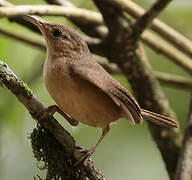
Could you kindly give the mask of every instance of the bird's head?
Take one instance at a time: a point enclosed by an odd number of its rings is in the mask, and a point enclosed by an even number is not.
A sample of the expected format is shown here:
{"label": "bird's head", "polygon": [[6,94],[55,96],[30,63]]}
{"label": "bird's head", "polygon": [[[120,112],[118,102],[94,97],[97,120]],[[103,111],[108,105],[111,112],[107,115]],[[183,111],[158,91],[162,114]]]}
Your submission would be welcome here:
{"label": "bird's head", "polygon": [[52,58],[63,57],[68,58],[72,58],[76,57],[77,58],[83,54],[89,54],[89,51],[86,43],[84,39],[74,30],[64,25],[60,24],[55,24],[46,22],[36,17],[28,15],[25,15],[25,19],[26,19],[31,22],[39,28],[43,35],[46,41],[47,49],[49,54]]}

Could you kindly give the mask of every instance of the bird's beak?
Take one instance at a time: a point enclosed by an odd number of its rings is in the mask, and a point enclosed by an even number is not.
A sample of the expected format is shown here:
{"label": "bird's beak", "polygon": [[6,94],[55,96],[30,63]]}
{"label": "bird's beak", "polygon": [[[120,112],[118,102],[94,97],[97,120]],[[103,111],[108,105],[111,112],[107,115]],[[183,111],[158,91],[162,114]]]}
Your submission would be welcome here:
{"label": "bird's beak", "polygon": [[36,26],[42,31],[43,31],[43,26],[45,22],[41,19],[35,16],[33,16],[25,14],[24,17],[24,18],[32,23]]}

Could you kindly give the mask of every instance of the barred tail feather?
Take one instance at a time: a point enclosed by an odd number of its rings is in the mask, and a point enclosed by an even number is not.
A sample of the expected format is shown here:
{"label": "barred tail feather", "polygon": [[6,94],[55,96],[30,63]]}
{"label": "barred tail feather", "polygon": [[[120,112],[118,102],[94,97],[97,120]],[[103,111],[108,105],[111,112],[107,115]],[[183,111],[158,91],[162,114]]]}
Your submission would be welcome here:
{"label": "barred tail feather", "polygon": [[144,118],[147,118],[145,119],[153,123],[157,124],[161,126],[170,127],[179,127],[179,123],[169,118],[153,112],[147,110],[141,109],[141,113]]}
{"label": "barred tail feather", "polygon": [[116,87],[114,93],[113,91],[111,92],[113,96],[114,98],[115,96],[116,101],[118,101],[124,113],[125,117],[129,120],[131,124],[138,124],[142,123],[142,118],[140,108],[135,99],[129,94],[127,90],[121,87]]}

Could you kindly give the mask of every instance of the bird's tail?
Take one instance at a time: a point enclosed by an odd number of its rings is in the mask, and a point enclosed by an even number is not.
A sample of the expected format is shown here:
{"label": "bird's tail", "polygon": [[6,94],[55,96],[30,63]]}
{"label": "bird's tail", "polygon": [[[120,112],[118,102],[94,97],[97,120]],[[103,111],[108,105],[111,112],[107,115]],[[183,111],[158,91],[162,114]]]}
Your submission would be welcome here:
{"label": "bird's tail", "polygon": [[170,127],[179,127],[179,123],[169,118],[153,112],[147,110],[141,109],[141,113],[144,118],[147,118],[145,119],[153,123],[157,124],[161,126]]}

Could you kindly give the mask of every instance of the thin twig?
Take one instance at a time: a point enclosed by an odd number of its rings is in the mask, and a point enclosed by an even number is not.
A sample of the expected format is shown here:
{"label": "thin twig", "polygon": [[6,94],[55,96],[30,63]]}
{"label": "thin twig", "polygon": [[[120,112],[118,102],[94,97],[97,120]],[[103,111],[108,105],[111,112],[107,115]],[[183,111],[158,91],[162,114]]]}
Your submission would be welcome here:
{"label": "thin twig", "polygon": [[172,0],[156,0],[152,6],[147,10],[146,11],[146,12],[135,21],[132,26],[133,32],[132,30],[132,35],[136,41],[137,39],[138,41],[138,37],[139,39],[141,35],[148,26],[150,26],[154,18],[158,16],[160,12],[162,12],[170,2]]}
{"label": "thin twig", "polygon": [[[70,3],[66,1],[64,3],[62,0],[58,0],[53,2],[57,3],[55,4],[65,5],[68,10],[66,13],[66,15],[65,17],[67,18],[80,28],[80,29],[88,35],[99,38],[104,38],[107,32],[107,29],[103,26],[105,25],[98,25],[99,22],[95,23],[95,20],[94,21],[90,21],[90,19],[83,19],[84,15],[84,10],[80,15],[73,12],[75,7]],[[15,17],[9,17],[8,19],[12,22],[16,22],[27,27],[33,31],[39,33],[40,33],[39,29],[35,26],[24,19],[23,18],[22,16],[19,16]],[[14,5],[6,1],[2,0],[0,2],[0,6],[3,7],[14,7]],[[94,12],[92,14],[92,11],[85,10],[91,17]],[[98,18],[100,22],[102,22],[102,18],[98,13]],[[74,15],[69,15],[71,13]],[[93,19],[95,19],[96,18],[94,16]],[[69,10],[70,12],[70,13],[68,12]],[[79,18],[80,16],[81,16],[81,18]],[[72,7],[72,12],[71,10]]]}
{"label": "thin twig", "polygon": [[[41,113],[45,108],[41,102],[34,96],[28,86],[19,79],[11,70],[6,64],[1,61],[0,62],[0,82],[4,84],[20,101],[27,109],[32,116],[34,118],[54,135],[57,140],[65,149],[67,154],[69,154],[76,159],[78,159],[82,155],[77,151],[76,150],[76,146],[74,138],[57,122],[57,120],[52,117],[48,118],[45,119],[41,121],[39,120],[39,116]],[[87,177],[91,180],[105,180],[105,178],[101,173],[95,166],[92,161],[88,160],[84,165],[82,165],[84,170],[85,170]]]}
{"label": "thin twig", "polygon": [[154,72],[155,76],[159,81],[162,85],[164,85],[172,87],[178,88],[182,90],[187,90],[192,91],[192,81],[191,79],[176,75],[174,75],[166,73],[160,72]]}
{"label": "thin twig", "polygon": [[[187,54],[191,57],[192,57],[192,42],[183,35],[163,22],[157,19],[154,19],[151,26],[151,29],[158,33],[167,40],[169,41],[175,46],[183,52]],[[109,3],[112,4],[117,7],[125,11],[135,18],[138,18],[144,14],[145,10],[132,1],[130,0],[105,0]]]}
{"label": "thin twig", "polygon": [[[68,19],[74,23],[77,26],[81,29],[81,31],[85,32],[87,35],[99,38],[103,38],[106,37],[107,33],[107,30],[103,24],[99,25],[97,25],[93,22],[91,21],[87,21],[84,19],[82,19],[82,20],[77,17],[77,20],[73,15],[72,17],[68,17]],[[21,17],[17,17],[15,18],[7,18],[12,22],[16,22],[19,24],[23,25],[27,27],[35,32],[36,32],[40,33],[39,29],[35,26],[27,21],[26,21]],[[75,7],[73,4],[66,0],[45,0],[51,4],[61,5],[69,8],[74,7]],[[14,5],[4,0],[0,0],[0,7],[14,6]],[[102,22],[102,19],[101,20]]]}
{"label": "thin twig", "polygon": [[[157,71],[154,72],[155,76],[162,85],[166,86],[173,87],[183,90],[192,91],[192,81],[191,79],[180,76]],[[105,69],[107,71],[111,74],[114,75],[122,75],[122,73],[120,69],[116,66],[110,63],[100,63]]]}
{"label": "thin twig", "polygon": [[0,0],[0,6],[14,6],[9,2],[4,0]]}
{"label": "thin twig", "polygon": [[62,6],[52,5],[22,5],[20,6],[14,6],[4,7],[0,7],[0,17],[14,17],[21,16],[25,14],[41,15],[48,16],[63,16],[69,18],[75,18],[76,20],[80,19],[79,20],[87,22],[87,21],[90,22],[90,21],[96,25],[101,25],[103,21],[102,22],[102,18],[100,14],[95,12],[80,8],[72,8]]}
{"label": "thin twig", "polygon": [[[40,30],[35,26],[31,23],[27,21],[21,16],[22,17],[17,17],[9,18],[7,19],[11,22],[15,22],[28,28],[35,32],[40,33]],[[7,7],[14,6],[14,4],[11,4],[11,3],[4,0],[0,0],[0,7]]]}
{"label": "thin twig", "polygon": [[171,60],[178,65],[179,65],[179,67],[184,69],[184,70],[190,74],[192,74],[192,63],[191,59],[182,52],[164,40],[160,38],[156,35],[155,34],[150,32],[151,31],[145,31],[142,35],[141,37],[142,41],[152,49],[159,53],[160,53],[166,57]]}
{"label": "thin twig", "polygon": [[178,164],[176,177],[175,180],[191,180],[192,178],[192,95],[191,93],[191,98],[189,110],[186,126],[184,135],[183,144],[182,146]]}
{"label": "thin twig", "polygon": [[28,44],[40,49],[45,51],[46,50],[46,46],[44,41],[36,38],[30,37],[32,36],[25,35],[22,33],[17,32],[4,27],[0,26],[0,33],[5,35],[9,37],[17,40]]}
{"label": "thin twig", "polygon": [[45,0],[50,4],[54,4],[63,6],[68,7],[75,7],[72,3],[67,0]]}

